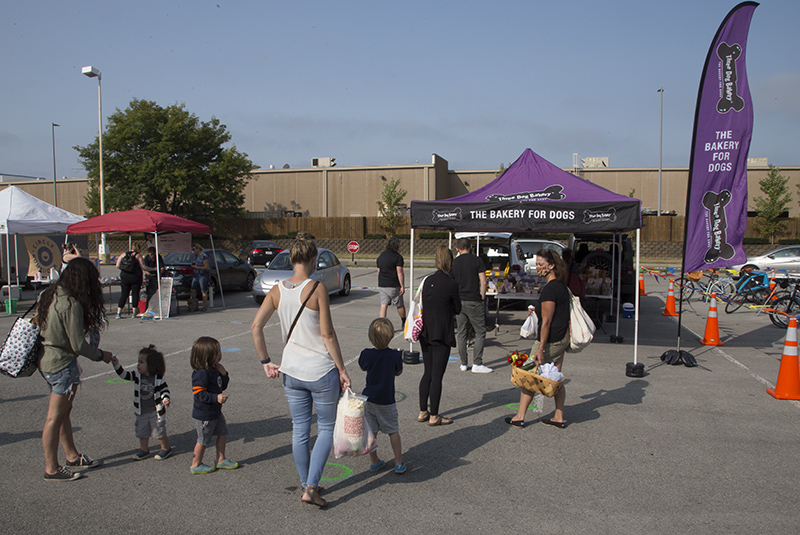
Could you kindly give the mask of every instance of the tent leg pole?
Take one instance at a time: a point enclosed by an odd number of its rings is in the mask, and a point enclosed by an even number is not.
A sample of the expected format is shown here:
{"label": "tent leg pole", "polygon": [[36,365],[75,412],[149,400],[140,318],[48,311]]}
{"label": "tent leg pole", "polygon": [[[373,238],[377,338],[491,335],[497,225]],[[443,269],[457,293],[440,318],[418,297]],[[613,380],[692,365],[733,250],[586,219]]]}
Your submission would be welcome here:
{"label": "tent leg pole", "polygon": [[[222,309],[226,308],[225,303],[224,297],[224,293],[222,287],[222,282],[219,271],[218,265],[214,257],[215,272],[216,271],[219,288],[220,295],[222,302]],[[212,234],[209,234],[210,241],[212,250],[215,250]]]}

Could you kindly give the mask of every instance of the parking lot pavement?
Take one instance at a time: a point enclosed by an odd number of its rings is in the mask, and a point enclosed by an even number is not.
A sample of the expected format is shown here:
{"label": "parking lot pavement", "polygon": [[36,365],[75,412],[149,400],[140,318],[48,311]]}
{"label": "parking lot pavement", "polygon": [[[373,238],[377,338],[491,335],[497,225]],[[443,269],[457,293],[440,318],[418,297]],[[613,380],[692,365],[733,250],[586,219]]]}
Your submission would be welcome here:
{"label": "parking lot pavement", "polygon": [[[488,336],[484,359],[494,374],[460,373],[454,349],[444,380],[442,414],[455,419],[453,425],[433,428],[415,421],[421,365],[407,365],[395,383],[406,474],[368,471],[368,457],[329,459],[323,482],[330,505],[325,511],[302,504],[291,452],[291,423],[280,381],[265,378],[253,349],[250,325],[257,306],[246,292],[225,293],[227,307],[157,321],[111,320],[100,346],[116,353],[125,367],[133,367],[139,347],[153,342],[165,355],[173,404],[167,412],[167,425],[175,455],[164,461],[130,461],[139,444],[133,433],[132,385],[120,382],[109,366],[82,359],[83,384],[77,396],[72,420],[78,449],[105,462],[81,480],[63,484],[44,483],[41,435],[49,393],[43,378],[0,379],[0,448],[5,472],[0,484],[5,503],[0,515],[4,533],[51,533],[72,525],[81,533],[126,533],[150,526],[163,532],[294,533],[299,529],[346,533],[362,530],[403,533],[670,533],[793,533],[800,523],[794,489],[800,475],[795,450],[800,440],[800,407],[796,402],[775,400],[764,391],[776,382],[785,333],[752,311],[718,317],[723,347],[700,346],[708,309],[700,303],[683,311],[681,347],[695,355],[701,367],[659,365],[662,352],[676,347],[677,319],[662,315],[666,285],[650,283],[640,305],[638,358],[649,370],[644,378],[625,377],[625,363],[633,360],[634,319],[620,319],[621,345],[609,341],[617,325],[607,322],[588,349],[565,358],[567,429],[558,429],[536,422],[552,413],[553,401],[546,399],[543,414],[530,412],[526,429],[511,428],[502,421],[516,410],[519,393],[510,383],[506,358],[514,349],[530,349],[531,342],[517,336],[526,310],[504,309],[501,331]],[[228,457],[241,463],[241,468],[198,477],[188,474],[195,435],[191,419],[190,346],[201,334],[219,338],[231,380],[224,412],[229,424]],[[354,268],[351,296],[330,298],[335,326],[356,392],[363,388],[364,378],[355,361],[367,342],[367,327],[378,311],[375,269]],[[281,357],[280,328],[274,319],[264,328],[272,357]],[[380,458],[392,459],[386,435],[378,435]],[[0,332],[7,333],[16,315],[0,316]],[[408,347],[401,339],[396,313],[389,313],[399,332],[392,346]],[[417,282],[430,270],[414,270]]]}

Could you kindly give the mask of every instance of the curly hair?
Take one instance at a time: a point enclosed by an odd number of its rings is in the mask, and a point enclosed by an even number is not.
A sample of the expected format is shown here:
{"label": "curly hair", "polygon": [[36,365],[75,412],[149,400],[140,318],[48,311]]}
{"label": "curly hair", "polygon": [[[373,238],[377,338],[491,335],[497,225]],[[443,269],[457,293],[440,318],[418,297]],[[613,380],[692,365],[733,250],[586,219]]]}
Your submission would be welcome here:
{"label": "curly hair", "polygon": [[147,366],[148,374],[151,375],[156,375],[162,377],[165,375],[166,367],[165,360],[163,355],[164,354],[157,350],[155,345],[151,344],[150,345],[141,349],[139,353],[140,355],[144,355]]}
{"label": "curly hair", "polygon": [[50,309],[58,288],[62,288],[68,296],[76,300],[82,306],[85,333],[102,330],[106,325],[103,294],[99,279],[99,271],[93,263],[86,258],[79,257],[71,260],[61,274],[57,282],[42,293],[37,304],[36,311],[37,322],[42,328],[46,327]]}

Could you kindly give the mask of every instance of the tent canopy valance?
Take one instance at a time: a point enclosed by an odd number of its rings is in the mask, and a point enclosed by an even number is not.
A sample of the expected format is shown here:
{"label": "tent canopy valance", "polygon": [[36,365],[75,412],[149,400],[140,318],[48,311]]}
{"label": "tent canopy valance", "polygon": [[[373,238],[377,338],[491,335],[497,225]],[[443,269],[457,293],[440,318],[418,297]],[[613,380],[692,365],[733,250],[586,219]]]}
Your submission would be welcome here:
{"label": "tent canopy valance", "polygon": [[485,186],[461,196],[437,201],[411,201],[411,227],[457,231],[575,232],[591,232],[602,231],[621,232],[641,227],[641,200],[615,193],[560,169],[527,148],[520,157],[500,176]]}
{"label": "tent canopy valance", "polygon": [[91,233],[104,232],[108,233],[119,232],[125,233],[138,232],[148,233],[169,232],[188,232],[202,234],[211,234],[211,229],[207,225],[188,220],[174,215],[142,209],[109,213],[89,219],[80,223],[70,225],[67,229],[67,233]]}

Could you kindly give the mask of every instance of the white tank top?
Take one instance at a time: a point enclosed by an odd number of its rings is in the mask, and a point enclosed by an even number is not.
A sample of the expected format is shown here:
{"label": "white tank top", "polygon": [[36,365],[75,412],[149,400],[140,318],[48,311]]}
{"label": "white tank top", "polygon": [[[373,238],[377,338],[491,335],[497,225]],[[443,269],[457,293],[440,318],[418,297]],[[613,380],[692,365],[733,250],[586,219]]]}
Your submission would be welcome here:
{"label": "white tank top", "polygon": [[302,304],[301,296],[303,289],[312,280],[309,279],[292,288],[287,288],[284,282],[279,283],[280,299],[277,311],[281,325],[282,337],[285,343],[282,360],[279,370],[283,373],[299,380],[310,382],[317,381],[323,377],[335,367],[333,360],[328,352],[321,335],[319,312],[306,307],[300,316],[292,333],[290,341],[286,342],[289,331]]}

